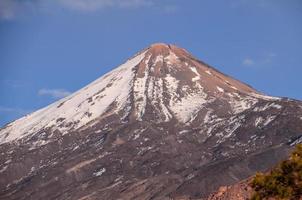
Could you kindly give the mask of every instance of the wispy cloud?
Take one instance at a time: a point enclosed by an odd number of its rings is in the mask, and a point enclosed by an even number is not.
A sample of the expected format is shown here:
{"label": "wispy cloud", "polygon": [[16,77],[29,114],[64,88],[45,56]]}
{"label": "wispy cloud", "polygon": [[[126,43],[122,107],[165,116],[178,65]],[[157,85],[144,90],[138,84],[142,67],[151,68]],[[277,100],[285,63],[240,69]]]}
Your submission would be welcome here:
{"label": "wispy cloud", "polygon": [[0,106],[0,113],[6,114],[8,113],[18,115],[25,115],[33,111],[28,109],[16,108],[10,107]]}
{"label": "wispy cloud", "polygon": [[0,0],[0,20],[11,20],[18,16],[27,11],[32,11],[39,7],[44,1],[32,0]]}
{"label": "wispy cloud", "polygon": [[275,6],[276,4],[277,3],[281,1],[273,0],[252,0],[254,1],[246,0],[231,0],[230,3],[231,7],[236,8],[240,8],[250,6],[261,8],[271,8]]}
{"label": "wispy cloud", "polygon": [[263,59],[263,63],[269,63],[273,62],[273,61],[277,55],[275,53],[269,52],[271,53],[267,53]]}
{"label": "wispy cloud", "polygon": [[245,58],[242,62],[243,65],[248,66],[254,65],[255,62],[253,62],[255,61],[249,58]]}
{"label": "wispy cloud", "polygon": [[24,87],[30,85],[30,83],[25,81],[19,80],[6,79],[1,81],[0,82],[0,83],[11,88],[19,88]]}
{"label": "wispy cloud", "polygon": [[41,96],[49,96],[56,99],[65,97],[71,94],[72,93],[64,89],[47,89],[43,88],[45,89],[41,89],[38,91],[38,95]]}
{"label": "wispy cloud", "polygon": [[75,10],[84,11],[95,11],[106,8],[110,7],[123,8],[135,8],[143,6],[149,6],[153,5],[153,1],[151,0],[58,0],[59,3],[67,8]]}
{"label": "wispy cloud", "polygon": [[[22,13],[27,13],[33,11],[37,11],[54,10],[57,8],[64,8],[69,10],[85,12],[94,12],[103,10],[107,8],[114,8],[125,9],[134,8],[149,7],[155,5],[155,0],[45,0],[41,1],[37,0],[0,0],[0,19],[5,20],[10,20],[14,18]],[[175,8],[170,7],[170,10]]]}
{"label": "wispy cloud", "polygon": [[1,0],[0,3],[0,18],[9,20],[10,19],[14,18],[15,14],[17,10],[17,3],[15,1],[9,0]]}
{"label": "wispy cloud", "polygon": [[257,57],[258,58],[247,57],[242,60],[242,65],[245,66],[263,66],[268,65],[274,62],[274,61],[277,56],[275,53],[271,52],[267,53],[266,53],[261,56]]}

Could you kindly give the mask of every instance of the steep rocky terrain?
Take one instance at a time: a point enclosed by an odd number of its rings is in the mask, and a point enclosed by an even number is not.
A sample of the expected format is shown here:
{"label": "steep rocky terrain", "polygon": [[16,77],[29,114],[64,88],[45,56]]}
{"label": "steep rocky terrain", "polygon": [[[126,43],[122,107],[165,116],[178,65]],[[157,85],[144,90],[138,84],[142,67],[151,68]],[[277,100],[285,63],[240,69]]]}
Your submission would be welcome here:
{"label": "steep rocky terrain", "polygon": [[250,180],[245,180],[241,182],[237,183],[233,185],[227,186],[222,186],[215,192],[208,197],[207,200],[247,200],[251,198],[253,193],[253,189],[249,186],[249,182],[252,180],[248,179]]}
{"label": "steep rocky terrain", "polygon": [[302,142],[302,102],[290,99],[267,96],[247,85],[224,74],[195,58],[185,50],[172,45],[155,44],[140,52],[123,64],[75,93],[44,108],[15,121],[0,129],[0,199],[107,199],[197,199],[204,198],[221,186],[231,185],[247,178],[256,172],[266,170],[285,157],[293,144]]}
{"label": "steep rocky terrain", "polygon": [[274,167],[263,173],[258,173],[248,179],[235,184],[230,186],[222,186],[215,192],[208,197],[207,200],[244,200],[253,199],[276,200],[280,199],[289,200],[302,200],[302,144],[297,144],[294,149],[286,160],[284,160],[276,165]]}

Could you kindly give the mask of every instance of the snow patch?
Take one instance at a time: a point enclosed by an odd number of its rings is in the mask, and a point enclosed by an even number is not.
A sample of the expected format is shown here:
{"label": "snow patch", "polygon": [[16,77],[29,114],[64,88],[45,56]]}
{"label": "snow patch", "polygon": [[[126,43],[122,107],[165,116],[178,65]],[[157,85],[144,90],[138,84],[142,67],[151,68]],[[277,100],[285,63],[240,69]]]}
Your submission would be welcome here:
{"label": "snow patch", "polygon": [[179,86],[179,81],[175,78],[170,75],[170,74],[167,74],[166,78],[165,76],[165,82],[167,89],[168,94],[170,95],[170,99],[169,103],[170,107],[173,103],[174,102],[178,100],[179,98],[179,96],[177,90]]}
{"label": "snow patch", "polygon": [[274,103],[269,103],[267,104],[263,105],[265,106],[257,107],[256,107],[252,110],[256,112],[263,111],[264,111],[270,108],[282,109],[281,108],[283,107],[281,105]]}
{"label": "snow patch", "polygon": [[220,87],[218,86],[216,87],[219,92],[223,93],[224,91],[225,90]]}
{"label": "snow patch", "polygon": [[211,120],[211,115],[213,111],[211,110],[209,110],[206,114],[204,118],[204,123],[206,124],[210,122]]}
{"label": "snow patch", "polygon": [[196,76],[192,78],[193,83],[194,82],[200,80],[200,75],[195,67],[190,67],[191,71],[196,74]]}
{"label": "snow patch", "polygon": [[93,175],[98,177],[102,176],[102,173],[103,175],[106,171],[106,168],[101,168],[100,170],[94,173],[93,174]]}
{"label": "snow patch", "polygon": [[233,134],[241,125],[241,123],[239,122],[235,122],[233,126],[230,128],[230,127],[226,129],[226,133],[228,134],[224,135],[224,138],[228,138],[233,135]]}
{"label": "snow patch", "polygon": [[179,135],[181,135],[185,133],[188,133],[190,131],[188,130],[183,130],[179,132]]}
{"label": "snow patch", "polygon": [[259,127],[260,128],[266,126],[272,122],[276,117],[277,116],[270,116],[265,119],[262,117],[257,117],[255,120],[255,127]]}
{"label": "snow patch", "polygon": [[222,138],[218,140],[217,144],[218,144],[224,141],[228,138],[232,136],[240,126],[244,123],[245,119],[245,116],[243,115],[238,116],[240,117],[234,116],[232,117],[227,121],[228,127],[225,128],[225,133],[226,134],[220,135],[215,134],[218,136],[222,136]]}
{"label": "snow patch", "polygon": [[258,100],[254,98],[246,97],[242,97],[237,93],[233,93],[236,97],[231,99],[230,104],[232,108],[234,114],[237,114],[242,112],[250,108],[258,102]]}
{"label": "snow patch", "polygon": [[141,155],[152,149],[152,147],[148,146],[149,147],[144,147],[140,148],[139,152],[136,154]]}
{"label": "snow patch", "polygon": [[277,116],[269,116],[263,124],[265,126],[266,126],[272,122],[276,117]]}
{"label": "snow patch", "polygon": [[185,123],[192,120],[193,117],[196,116],[197,112],[202,108],[205,103],[207,103],[207,98],[206,100],[207,95],[206,92],[205,94],[201,88],[198,92],[186,94],[186,96],[177,101],[171,103],[170,108],[174,114],[175,114],[177,119],[181,122]]}
{"label": "snow patch", "polygon": [[[173,116],[172,115],[169,111],[169,110],[164,103],[164,97],[163,95],[164,91],[163,86],[164,82],[163,79],[156,79],[158,80],[154,81],[153,92],[153,97],[151,103],[156,110],[156,112],[164,116],[161,117],[164,118],[165,123],[166,122],[170,120]],[[160,120],[157,121],[161,122],[162,120],[161,118]]]}
{"label": "snow patch", "polygon": [[163,63],[164,57],[161,55],[157,55],[159,56],[156,56],[154,63],[155,66],[157,63]]}
{"label": "snow patch", "polygon": [[146,88],[147,80],[149,76],[149,68],[148,63],[150,59],[151,55],[146,59],[145,64],[145,68],[144,75],[141,79],[137,77],[134,83],[133,92],[134,90],[134,95],[135,109],[137,117],[137,120],[141,121],[143,116],[145,112],[145,109],[147,102]]}
{"label": "snow patch", "polygon": [[205,72],[210,75],[212,75],[212,73],[208,70],[205,71]]}
{"label": "snow patch", "polygon": [[170,75],[171,74],[167,74],[167,76],[165,78],[167,88],[169,93],[174,93],[172,94],[177,95],[176,93],[178,88],[179,80],[178,80]]}
{"label": "snow patch", "polygon": [[1,173],[7,170],[8,166],[7,164],[6,166],[4,166],[1,170],[0,168],[0,173]]}
{"label": "snow patch", "polygon": [[250,96],[266,100],[281,100],[282,98],[270,96],[261,94],[253,93],[249,93]]}
{"label": "snow patch", "polygon": [[239,89],[234,86],[231,86],[232,89],[237,90]]}
{"label": "snow patch", "polygon": [[134,135],[133,140],[134,140],[138,139],[141,135],[146,129],[145,127],[145,129],[137,130],[134,131]]}
{"label": "snow patch", "polygon": [[300,136],[300,137],[291,143],[290,146],[294,146],[298,144],[302,143],[302,136]]}
{"label": "snow patch", "polygon": [[256,118],[255,122],[255,126],[258,127],[259,127],[259,126],[263,121],[264,119],[261,117],[257,117],[259,118]]}

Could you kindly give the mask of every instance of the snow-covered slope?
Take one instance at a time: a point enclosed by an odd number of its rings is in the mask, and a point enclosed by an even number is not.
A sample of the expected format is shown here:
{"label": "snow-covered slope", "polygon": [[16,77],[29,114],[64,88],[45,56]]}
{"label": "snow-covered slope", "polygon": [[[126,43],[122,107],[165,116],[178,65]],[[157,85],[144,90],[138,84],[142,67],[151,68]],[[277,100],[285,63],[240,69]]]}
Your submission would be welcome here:
{"label": "snow-covered slope", "polygon": [[108,111],[112,111],[109,109],[114,103],[116,108],[111,112],[117,112],[126,108],[129,104],[129,97],[134,77],[134,67],[144,58],[145,52],[143,52],[129,60],[124,64],[98,79],[87,86],[71,95],[35,112],[15,121],[7,125],[4,129],[0,130],[0,143],[8,142],[37,132],[43,129],[50,128],[58,129],[64,133],[70,130],[79,128],[89,123]]}

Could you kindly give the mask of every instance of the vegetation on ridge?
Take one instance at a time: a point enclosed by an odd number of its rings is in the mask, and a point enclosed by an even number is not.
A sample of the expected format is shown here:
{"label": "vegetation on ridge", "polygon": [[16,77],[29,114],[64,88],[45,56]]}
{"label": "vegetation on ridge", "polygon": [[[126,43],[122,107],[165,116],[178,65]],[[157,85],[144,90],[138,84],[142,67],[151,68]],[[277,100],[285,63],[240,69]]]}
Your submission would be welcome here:
{"label": "vegetation on ridge", "polygon": [[295,149],[291,154],[288,160],[283,161],[274,168],[267,174],[259,173],[258,172],[251,182],[251,186],[255,192],[252,197],[252,200],[267,200],[271,198],[281,200],[297,200],[301,199],[302,195],[302,144],[298,144]]}

